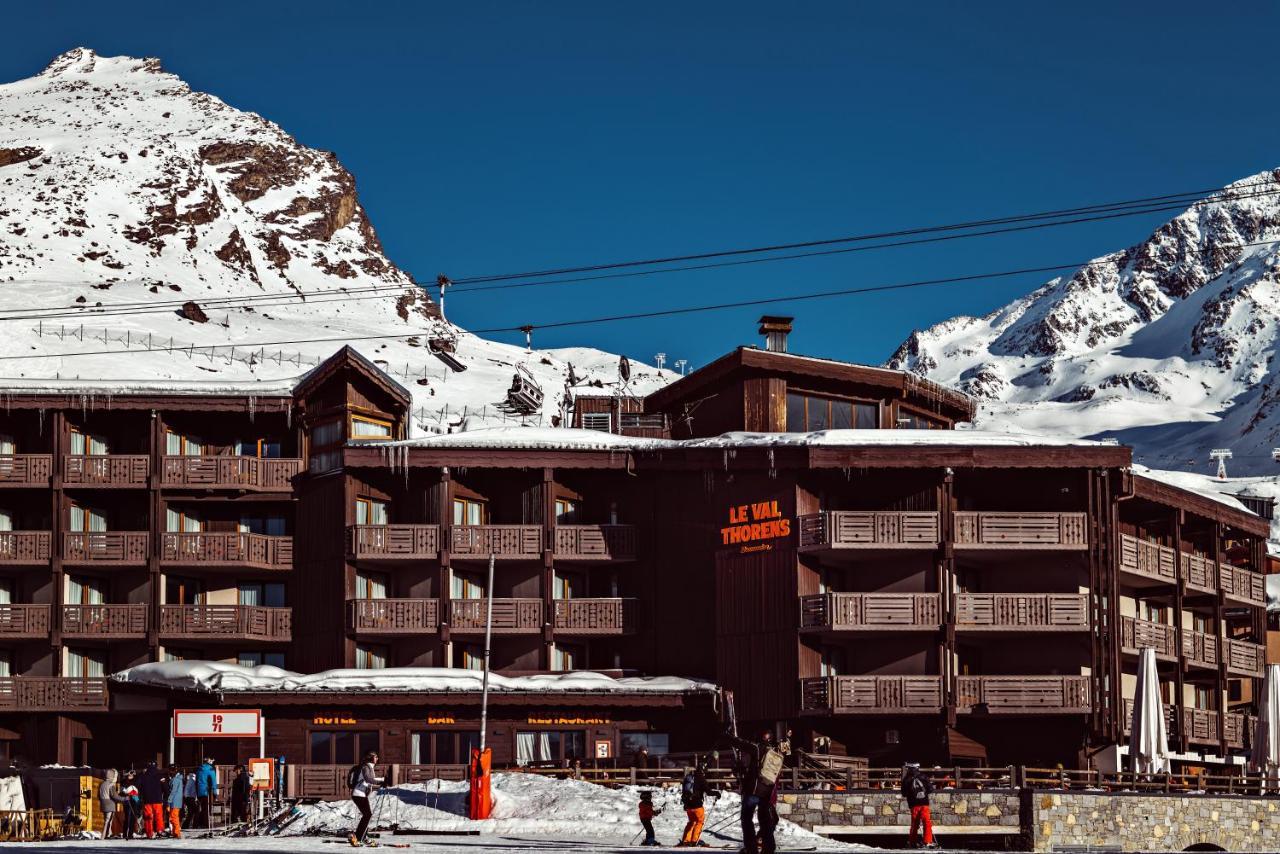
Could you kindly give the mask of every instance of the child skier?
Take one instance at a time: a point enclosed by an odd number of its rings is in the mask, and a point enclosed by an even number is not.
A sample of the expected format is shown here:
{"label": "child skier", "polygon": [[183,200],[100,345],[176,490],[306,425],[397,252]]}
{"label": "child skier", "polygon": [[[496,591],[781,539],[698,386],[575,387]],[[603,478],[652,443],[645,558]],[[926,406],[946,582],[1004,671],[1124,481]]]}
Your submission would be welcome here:
{"label": "child skier", "polygon": [[639,818],[646,835],[641,845],[648,846],[655,846],[659,844],[656,840],[652,819],[657,815],[661,814],[662,809],[655,809],[652,803],[652,792],[644,789],[640,794],[640,801],[638,807]]}

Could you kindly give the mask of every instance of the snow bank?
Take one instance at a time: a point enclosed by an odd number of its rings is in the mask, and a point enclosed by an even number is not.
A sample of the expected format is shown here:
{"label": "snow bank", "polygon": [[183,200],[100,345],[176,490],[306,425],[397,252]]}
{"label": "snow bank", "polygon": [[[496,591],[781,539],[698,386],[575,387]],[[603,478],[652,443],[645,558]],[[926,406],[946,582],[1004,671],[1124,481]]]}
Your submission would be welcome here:
{"label": "snow bank", "polygon": [[[270,666],[248,667],[220,662],[177,661],[144,664],[113,674],[112,681],[136,685],[208,692],[283,692],[480,693],[482,673],[478,671],[442,668],[335,669],[314,674],[301,674]],[[719,689],[713,683],[673,677],[634,677],[616,678],[600,673],[580,671],[567,673],[512,677],[490,674],[490,690],[497,693],[552,692],[587,694],[673,693],[714,693]]]}
{"label": "snow bank", "polygon": [[[473,822],[466,818],[467,782],[431,781],[391,788],[376,793],[371,803],[374,830],[406,829],[440,831],[476,831],[486,834],[588,839],[626,844],[641,832],[636,810],[641,788],[653,791],[654,806],[664,812],[653,820],[660,843],[673,846],[682,832],[687,818],[680,804],[679,787],[661,788],[623,786],[615,789],[583,781],[550,779],[536,774],[494,773],[493,778],[494,811],[491,819]],[[285,835],[345,834],[354,827],[360,815],[349,800],[302,806],[303,815],[284,830]],[[727,791],[717,799],[709,799],[703,838],[714,846],[742,841],[737,819],[741,802],[738,795]],[[833,850],[859,848],[823,838],[783,819],[777,829],[780,847],[813,846]]]}

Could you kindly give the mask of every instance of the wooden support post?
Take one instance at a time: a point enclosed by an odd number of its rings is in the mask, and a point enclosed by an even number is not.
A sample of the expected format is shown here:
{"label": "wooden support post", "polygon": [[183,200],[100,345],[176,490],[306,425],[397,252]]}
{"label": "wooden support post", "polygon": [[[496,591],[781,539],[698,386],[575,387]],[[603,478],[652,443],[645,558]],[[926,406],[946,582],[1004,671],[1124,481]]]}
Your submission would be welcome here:
{"label": "wooden support post", "polygon": [[1174,708],[1174,717],[1181,753],[1187,753],[1189,749],[1189,738],[1184,701],[1186,665],[1182,647],[1185,594],[1185,580],[1181,569],[1183,511],[1179,508],[1171,510],[1171,536],[1177,564],[1177,572],[1173,611],[1173,616],[1177,641],[1177,665],[1175,669]]}

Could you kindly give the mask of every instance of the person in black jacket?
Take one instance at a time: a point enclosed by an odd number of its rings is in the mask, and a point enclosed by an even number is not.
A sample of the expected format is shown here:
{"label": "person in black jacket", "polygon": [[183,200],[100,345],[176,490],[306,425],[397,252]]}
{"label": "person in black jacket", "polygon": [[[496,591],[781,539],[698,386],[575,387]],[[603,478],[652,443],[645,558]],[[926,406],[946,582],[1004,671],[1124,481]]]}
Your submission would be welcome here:
{"label": "person in black jacket", "polygon": [[[774,832],[777,821],[774,805],[776,781],[769,782],[760,778],[761,765],[766,753],[774,748],[772,734],[768,729],[761,731],[760,741],[756,742],[731,736],[727,738],[738,753],[738,764],[737,769],[740,779],[741,809],[740,816],[743,839],[743,851],[752,854],[757,851],[757,835],[762,854],[774,854],[776,847]],[[758,813],[759,829],[758,835],[754,820]]]}
{"label": "person in black jacket", "polygon": [[905,766],[901,787],[901,793],[910,808],[911,820],[909,835],[909,846],[919,847],[918,829],[923,825],[923,837],[925,847],[932,848],[936,847],[933,837],[929,801],[933,788],[931,781],[921,771],[918,763],[909,763]]}
{"label": "person in black jacket", "polygon": [[251,801],[251,780],[244,766],[239,764],[236,768],[231,788],[231,814],[230,819],[232,823],[249,821]]}
{"label": "person in black jacket", "polygon": [[681,800],[688,819],[679,847],[707,847],[706,843],[701,841],[700,837],[705,821],[705,799],[707,795],[718,796],[718,792],[709,786],[706,776],[706,760],[697,756],[695,767],[687,772],[682,781]]}
{"label": "person in black jacket", "polygon": [[143,823],[146,836],[150,839],[163,832],[165,825],[163,806],[165,799],[163,778],[156,764],[152,761],[137,780],[138,791],[142,806]]}

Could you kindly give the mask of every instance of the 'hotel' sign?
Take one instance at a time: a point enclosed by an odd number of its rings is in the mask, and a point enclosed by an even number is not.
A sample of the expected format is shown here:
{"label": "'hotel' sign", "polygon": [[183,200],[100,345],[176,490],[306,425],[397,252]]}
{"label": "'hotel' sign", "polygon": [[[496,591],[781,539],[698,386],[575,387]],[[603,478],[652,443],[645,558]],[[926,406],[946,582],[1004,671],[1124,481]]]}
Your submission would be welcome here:
{"label": "'hotel' sign", "polygon": [[728,525],[721,528],[722,546],[739,546],[741,553],[772,550],[773,546],[769,541],[788,537],[791,533],[791,520],[783,517],[778,500],[731,506],[728,510]]}

